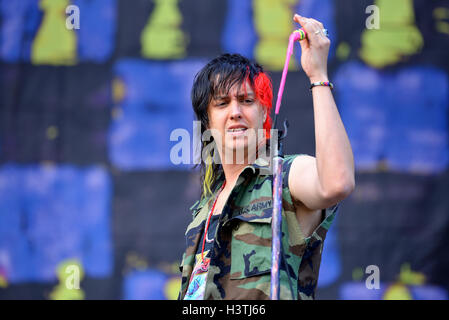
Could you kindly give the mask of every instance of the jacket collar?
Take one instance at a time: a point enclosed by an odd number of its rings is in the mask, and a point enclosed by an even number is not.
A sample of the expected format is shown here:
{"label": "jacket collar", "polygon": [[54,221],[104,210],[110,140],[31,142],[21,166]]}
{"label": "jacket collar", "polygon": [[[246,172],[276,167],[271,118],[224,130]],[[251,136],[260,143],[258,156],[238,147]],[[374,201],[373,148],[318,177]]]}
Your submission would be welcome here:
{"label": "jacket collar", "polygon": [[273,162],[267,157],[260,157],[256,159],[254,163],[245,167],[244,169],[245,171],[248,167],[252,170],[253,174],[264,175],[271,175],[272,173],[272,169],[270,165]]}
{"label": "jacket collar", "polygon": [[[244,182],[247,177],[246,175],[248,174],[264,176],[272,174],[272,168],[270,165],[271,161],[268,157],[260,156],[253,163],[246,166],[244,168],[240,174],[238,179],[234,188],[238,187],[242,183]],[[211,205],[211,201],[213,198],[213,196],[209,196],[197,201],[190,208],[194,217],[200,212],[203,207],[207,204]],[[213,194],[215,194],[224,183],[224,173],[222,169],[217,179],[216,187],[214,189]]]}

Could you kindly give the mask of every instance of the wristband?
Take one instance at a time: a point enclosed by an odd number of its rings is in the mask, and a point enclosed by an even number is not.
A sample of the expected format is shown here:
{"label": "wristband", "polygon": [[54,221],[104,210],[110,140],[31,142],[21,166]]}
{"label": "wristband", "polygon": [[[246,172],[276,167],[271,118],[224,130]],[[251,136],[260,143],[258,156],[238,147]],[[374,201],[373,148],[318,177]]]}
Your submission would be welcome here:
{"label": "wristband", "polygon": [[318,86],[327,86],[331,88],[329,89],[333,90],[334,87],[332,83],[330,82],[314,82],[316,83],[312,83],[310,87],[310,89],[311,91],[313,87]]}

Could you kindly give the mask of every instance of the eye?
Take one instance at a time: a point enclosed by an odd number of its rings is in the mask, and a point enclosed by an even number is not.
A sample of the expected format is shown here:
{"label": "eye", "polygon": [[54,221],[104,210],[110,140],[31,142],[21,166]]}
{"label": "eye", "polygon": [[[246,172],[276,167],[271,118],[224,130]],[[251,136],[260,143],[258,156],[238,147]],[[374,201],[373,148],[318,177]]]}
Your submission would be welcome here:
{"label": "eye", "polygon": [[245,103],[250,104],[251,104],[255,101],[252,99],[245,99]]}

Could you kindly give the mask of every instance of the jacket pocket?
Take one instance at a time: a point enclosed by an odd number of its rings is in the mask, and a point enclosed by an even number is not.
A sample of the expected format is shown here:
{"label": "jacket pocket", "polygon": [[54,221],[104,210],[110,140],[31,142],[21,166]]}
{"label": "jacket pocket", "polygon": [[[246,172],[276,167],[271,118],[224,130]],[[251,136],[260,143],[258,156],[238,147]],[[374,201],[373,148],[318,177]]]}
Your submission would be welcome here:
{"label": "jacket pocket", "polygon": [[232,231],[231,254],[231,270],[230,279],[240,279],[267,274],[271,273],[271,221],[271,217],[256,217],[253,215],[243,215],[234,218]]}

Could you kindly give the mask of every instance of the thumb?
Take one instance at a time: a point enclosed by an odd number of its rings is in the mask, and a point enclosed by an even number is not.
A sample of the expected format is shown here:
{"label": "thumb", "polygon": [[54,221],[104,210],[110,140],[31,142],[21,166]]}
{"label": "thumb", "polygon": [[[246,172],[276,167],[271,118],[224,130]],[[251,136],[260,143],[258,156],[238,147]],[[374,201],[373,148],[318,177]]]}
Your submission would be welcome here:
{"label": "thumb", "polygon": [[309,48],[309,41],[307,37],[305,39],[298,41],[301,47],[301,51],[305,51],[304,50]]}
{"label": "thumb", "polygon": [[[307,33],[307,31],[304,27],[304,26],[306,23],[306,19],[303,17],[297,14],[295,14],[293,20],[301,25],[302,29]],[[302,50],[309,48],[309,43],[307,35],[306,34],[306,38],[300,41],[299,42]]]}

